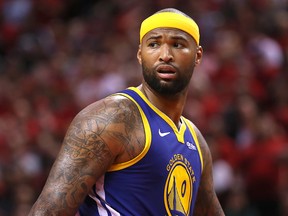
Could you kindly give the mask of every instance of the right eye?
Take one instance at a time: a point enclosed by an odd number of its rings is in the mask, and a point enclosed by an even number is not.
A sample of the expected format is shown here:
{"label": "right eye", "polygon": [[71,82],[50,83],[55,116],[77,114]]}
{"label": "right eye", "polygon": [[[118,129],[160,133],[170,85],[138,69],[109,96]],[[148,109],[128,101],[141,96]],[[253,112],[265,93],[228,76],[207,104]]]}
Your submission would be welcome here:
{"label": "right eye", "polygon": [[148,47],[155,48],[159,46],[160,45],[156,42],[150,42],[148,45]]}

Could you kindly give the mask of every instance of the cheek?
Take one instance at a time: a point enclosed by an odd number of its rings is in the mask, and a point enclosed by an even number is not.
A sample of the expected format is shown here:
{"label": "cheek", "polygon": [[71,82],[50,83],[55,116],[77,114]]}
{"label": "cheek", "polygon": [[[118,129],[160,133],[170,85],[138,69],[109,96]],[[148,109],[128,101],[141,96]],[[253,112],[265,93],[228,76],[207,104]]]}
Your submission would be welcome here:
{"label": "cheek", "polygon": [[138,49],[137,57],[140,64],[143,64],[143,62],[146,62],[146,65],[151,63],[149,62],[151,62],[155,61],[155,57],[157,60],[155,53],[152,51],[154,50],[146,49],[146,47],[142,47],[139,51]]}
{"label": "cheek", "polygon": [[157,62],[157,57],[155,55],[148,53],[144,53],[146,54],[141,56],[142,64],[142,65],[144,64],[149,68],[154,66],[152,65],[156,64],[154,63]]}
{"label": "cheek", "polygon": [[179,62],[178,60],[178,62],[179,66],[185,68],[190,69],[190,68],[195,66],[195,56],[191,55],[182,55],[178,57]]}
{"label": "cheek", "polygon": [[188,48],[183,48],[185,49],[175,51],[174,56],[175,54],[175,59],[176,57],[178,61],[182,63],[183,61],[186,64],[191,64],[193,63],[194,65],[196,58],[196,54],[192,49]]}

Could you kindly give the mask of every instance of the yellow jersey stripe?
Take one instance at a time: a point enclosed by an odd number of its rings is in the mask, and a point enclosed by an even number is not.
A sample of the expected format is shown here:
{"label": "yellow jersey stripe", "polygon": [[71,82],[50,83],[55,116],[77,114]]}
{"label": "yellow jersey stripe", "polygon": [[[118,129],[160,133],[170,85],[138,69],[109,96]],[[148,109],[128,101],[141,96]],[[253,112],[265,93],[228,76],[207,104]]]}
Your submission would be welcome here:
{"label": "yellow jersey stripe", "polygon": [[187,123],[188,127],[191,132],[196,144],[198,150],[201,163],[201,171],[203,171],[203,158],[201,149],[198,139],[197,135],[192,125],[191,121],[190,121],[187,119],[183,117],[184,121]]}
{"label": "yellow jersey stripe", "polygon": [[108,171],[115,171],[123,169],[128,167],[131,166],[139,161],[145,156],[149,149],[151,145],[151,141],[152,137],[150,125],[149,124],[147,118],[142,109],[136,101],[130,96],[123,93],[119,93],[116,95],[121,95],[128,98],[136,104],[139,110],[143,123],[144,130],[145,134],[145,144],[144,148],[141,153],[134,158],[128,161],[121,163],[117,164],[113,164],[109,169]]}
{"label": "yellow jersey stripe", "polygon": [[178,129],[174,123],[166,114],[161,111],[150,102],[146,97],[138,88],[134,87],[131,87],[127,89],[129,89],[134,91],[147,103],[149,107],[153,110],[170,125],[174,132],[176,136],[178,141],[182,143],[184,143],[184,133],[186,129],[186,125],[185,124],[181,124],[181,126],[179,130]]}

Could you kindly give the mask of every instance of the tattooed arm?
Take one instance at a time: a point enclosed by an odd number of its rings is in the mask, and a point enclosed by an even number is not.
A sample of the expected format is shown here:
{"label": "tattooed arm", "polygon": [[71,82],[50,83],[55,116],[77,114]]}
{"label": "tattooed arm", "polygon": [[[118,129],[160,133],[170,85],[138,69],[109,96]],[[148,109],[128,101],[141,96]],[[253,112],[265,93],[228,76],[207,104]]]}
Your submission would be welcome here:
{"label": "tattooed arm", "polygon": [[119,96],[112,96],[95,103],[89,106],[83,110],[75,117],[70,126],[65,137],[60,151],[51,170],[46,183],[40,195],[30,211],[30,216],[35,215],[43,216],[48,215],[75,215],[80,205],[98,178],[105,173],[111,164],[123,162],[133,158],[143,149],[143,128],[136,105],[129,100]]}
{"label": "tattooed arm", "polygon": [[224,213],[216,195],[213,184],[212,167],[212,160],[210,151],[208,146],[205,140],[200,132],[196,127],[195,129],[197,132],[197,136],[200,144],[203,158],[203,169],[200,186],[198,192],[196,203],[194,211],[194,216],[222,216],[225,214]]}

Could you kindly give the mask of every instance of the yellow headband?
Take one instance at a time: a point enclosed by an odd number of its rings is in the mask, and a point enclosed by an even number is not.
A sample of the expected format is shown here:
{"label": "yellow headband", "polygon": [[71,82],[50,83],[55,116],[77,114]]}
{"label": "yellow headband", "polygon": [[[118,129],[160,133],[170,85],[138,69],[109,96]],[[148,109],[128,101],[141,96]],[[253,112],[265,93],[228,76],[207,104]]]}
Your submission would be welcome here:
{"label": "yellow headband", "polygon": [[181,14],[172,12],[162,12],[154,14],[143,21],[141,25],[140,32],[140,43],[141,43],[144,36],[146,34],[153,29],[166,27],[175,28],[182,30],[186,32],[192,36],[198,45],[199,45],[200,35],[198,26],[194,21],[194,20]]}

